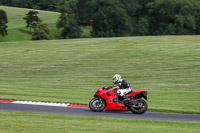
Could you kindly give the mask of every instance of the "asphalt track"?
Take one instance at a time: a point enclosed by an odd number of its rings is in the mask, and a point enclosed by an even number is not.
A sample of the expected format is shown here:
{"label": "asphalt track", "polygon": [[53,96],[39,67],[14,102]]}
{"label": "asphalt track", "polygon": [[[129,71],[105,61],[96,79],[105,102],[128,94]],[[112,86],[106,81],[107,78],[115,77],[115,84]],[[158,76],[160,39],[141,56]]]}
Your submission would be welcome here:
{"label": "asphalt track", "polygon": [[200,121],[200,115],[184,114],[177,114],[159,113],[147,112],[141,115],[136,114],[132,114],[131,112],[112,111],[94,112],[90,111],[90,109],[86,108],[81,108],[63,107],[44,106],[38,105],[32,105],[20,104],[4,103],[0,103],[0,110],[8,111],[12,111],[31,112],[49,113],[58,114],[79,115],[90,116],[109,117],[121,118],[138,119],[145,119],[162,120],[166,120],[185,121]]}

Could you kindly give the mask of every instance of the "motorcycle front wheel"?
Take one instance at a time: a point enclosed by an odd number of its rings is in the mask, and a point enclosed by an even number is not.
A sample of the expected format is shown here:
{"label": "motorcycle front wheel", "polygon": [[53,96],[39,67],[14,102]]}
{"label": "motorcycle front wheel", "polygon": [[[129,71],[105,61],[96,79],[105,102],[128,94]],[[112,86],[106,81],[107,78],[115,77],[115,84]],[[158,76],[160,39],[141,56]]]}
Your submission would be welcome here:
{"label": "motorcycle front wheel", "polygon": [[89,103],[89,106],[90,110],[91,110],[95,112],[100,112],[104,110],[106,106],[106,104],[105,100],[104,100],[100,98],[96,98],[92,99]]}
{"label": "motorcycle front wheel", "polygon": [[146,103],[147,102],[142,99],[136,99],[133,101],[137,101],[137,103],[138,104],[129,106],[130,111],[133,113],[138,114],[142,114],[146,112],[148,107],[148,104]]}

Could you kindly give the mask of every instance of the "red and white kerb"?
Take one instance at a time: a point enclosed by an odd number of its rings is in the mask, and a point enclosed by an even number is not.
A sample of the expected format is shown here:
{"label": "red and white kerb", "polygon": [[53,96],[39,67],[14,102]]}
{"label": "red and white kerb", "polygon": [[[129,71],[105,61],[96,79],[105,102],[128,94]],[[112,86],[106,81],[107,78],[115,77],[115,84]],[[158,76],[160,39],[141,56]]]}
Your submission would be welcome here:
{"label": "red and white kerb", "polygon": [[21,101],[7,100],[0,100],[0,103],[8,103],[19,104],[34,105],[49,106],[65,107],[69,107],[84,108],[89,108],[89,106],[87,105],[81,105],[66,103],[57,103],[43,102],[28,101]]}

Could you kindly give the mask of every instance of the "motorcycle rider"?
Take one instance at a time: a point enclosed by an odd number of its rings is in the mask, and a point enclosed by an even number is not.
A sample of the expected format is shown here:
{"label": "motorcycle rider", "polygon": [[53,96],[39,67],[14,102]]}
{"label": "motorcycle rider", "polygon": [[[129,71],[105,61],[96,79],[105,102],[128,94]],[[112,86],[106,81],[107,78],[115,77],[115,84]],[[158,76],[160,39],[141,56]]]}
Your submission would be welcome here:
{"label": "motorcycle rider", "polygon": [[117,95],[118,95],[118,99],[122,99],[122,100],[124,103],[125,104],[129,103],[127,102],[130,101],[130,98],[129,98],[125,95],[132,92],[132,89],[130,85],[127,81],[122,79],[121,75],[117,74],[116,73],[113,77],[113,81],[114,85],[112,86],[107,87],[107,89],[113,88],[113,89],[117,88],[121,88],[120,89],[116,91]]}

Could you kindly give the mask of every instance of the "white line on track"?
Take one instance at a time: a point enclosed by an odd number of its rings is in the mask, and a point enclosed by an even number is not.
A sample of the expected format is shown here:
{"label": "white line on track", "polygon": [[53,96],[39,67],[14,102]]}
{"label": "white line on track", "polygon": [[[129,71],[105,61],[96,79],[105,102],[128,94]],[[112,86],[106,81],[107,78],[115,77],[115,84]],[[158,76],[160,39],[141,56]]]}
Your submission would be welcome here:
{"label": "white line on track", "polygon": [[50,106],[66,107],[71,104],[67,103],[68,104],[64,103],[52,103],[44,102],[40,102],[26,101],[15,101],[11,103],[18,104],[23,104],[36,105]]}

